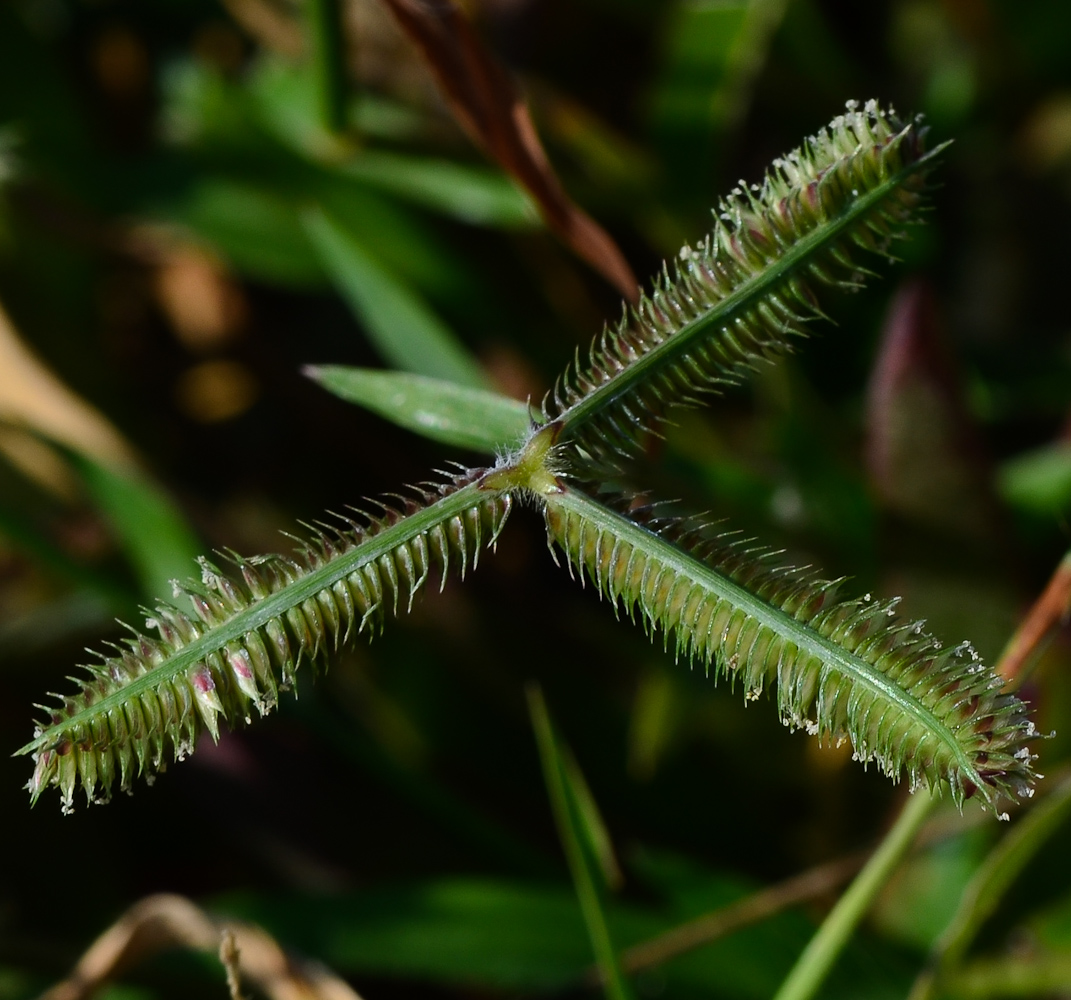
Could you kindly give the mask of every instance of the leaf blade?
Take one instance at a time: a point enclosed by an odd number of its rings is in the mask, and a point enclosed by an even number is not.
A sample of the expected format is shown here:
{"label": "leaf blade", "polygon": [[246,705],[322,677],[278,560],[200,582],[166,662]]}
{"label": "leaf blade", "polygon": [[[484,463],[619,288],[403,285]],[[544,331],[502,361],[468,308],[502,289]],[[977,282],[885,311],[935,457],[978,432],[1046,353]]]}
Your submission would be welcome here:
{"label": "leaf blade", "polygon": [[401,279],[383,269],[334,219],[321,209],[310,209],[303,216],[305,230],[316,249],[322,264],[384,358],[395,367],[430,377],[476,387],[486,386],[486,380],[477,363],[449,329]]}
{"label": "leaf blade", "polygon": [[413,374],[333,365],[307,366],[304,373],[338,397],[361,406],[398,425],[433,440],[492,455],[517,445],[530,429],[529,409],[525,404],[491,392]]}
{"label": "leaf blade", "polygon": [[541,689],[536,684],[527,688],[529,710],[545,781],[561,842],[565,852],[593,950],[601,972],[606,995],[611,1000],[629,1000],[632,994],[621,968],[610,933],[596,875],[605,846],[600,842],[606,834],[604,830],[594,834],[584,812],[594,803],[586,789],[580,790],[573,781],[575,767],[568,766],[565,752],[556,733]]}
{"label": "leaf blade", "polygon": [[630,300],[634,299],[638,285],[627,260],[607,232],[568,197],[549,163],[526,105],[511,79],[478,38],[466,16],[452,0],[443,0],[433,5],[407,0],[384,0],[405,32],[420,50],[457,121],[475,143],[521,183],[538,204],[549,227],[575,252]]}
{"label": "leaf blade", "polygon": [[118,468],[93,459],[83,453],[69,452],[69,457],[96,506],[105,516],[136,573],[143,596],[148,599],[169,589],[171,580],[189,576],[201,547],[196,535],[175,503],[159,485],[134,468]]}

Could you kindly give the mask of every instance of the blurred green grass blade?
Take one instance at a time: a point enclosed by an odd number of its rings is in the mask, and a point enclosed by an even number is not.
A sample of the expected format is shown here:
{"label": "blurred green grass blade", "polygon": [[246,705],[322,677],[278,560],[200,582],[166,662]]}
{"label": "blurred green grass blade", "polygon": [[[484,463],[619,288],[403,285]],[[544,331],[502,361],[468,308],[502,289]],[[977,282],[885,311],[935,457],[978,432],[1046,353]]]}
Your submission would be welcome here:
{"label": "blurred green grass blade", "polygon": [[678,3],[669,24],[660,84],[654,95],[653,110],[657,127],[670,131],[702,136],[711,130],[734,126],[746,110],[753,84],[766,60],[772,36],[782,22],[788,6],[787,0],[727,0],[719,3]]}
{"label": "blurred green grass blade", "polygon": [[[374,976],[406,983],[429,982],[487,992],[576,994],[591,965],[591,948],[573,887],[543,881],[497,878],[450,877],[413,883],[380,885],[326,896],[320,894],[240,893],[216,902],[212,908],[263,925],[287,944],[313,954],[346,975]],[[665,998],[723,997],[727,1000],[756,1000],[770,997],[813,928],[802,912],[785,912],[667,962],[647,982],[662,985]],[[741,898],[758,887],[739,876],[725,875],[690,862],[681,874],[680,893],[688,899],[679,903],[656,882],[652,889],[663,901],[656,907],[613,899],[606,916],[615,941],[627,946],[653,938],[675,924]],[[852,942],[822,999],[857,1000],[862,997],[903,997],[914,971],[901,952],[887,952],[872,942]]]}
{"label": "blurred green grass blade", "polygon": [[340,133],[345,126],[347,115],[347,86],[345,62],[345,47],[340,0],[305,0],[308,47],[311,53],[311,64],[316,93],[317,111],[320,125],[327,133]]}
{"label": "blurred green grass blade", "polygon": [[478,364],[438,317],[434,315],[419,297],[398,278],[380,267],[350,235],[322,210],[310,208],[303,217],[306,231],[337,288],[363,324],[367,333],[385,360],[393,366],[410,372],[474,387],[483,387],[487,384]]}
{"label": "blurred green grass blade", "polygon": [[869,922],[888,940],[903,944],[921,954],[929,952],[953,918],[958,902],[975,871],[979,868],[990,847],[991,828],[987,825],[973,828],[924,846],[905,861],[898,876],[883,890],[869,916]]}
{"label": "blurred green grass blade", "polygon": [[171,598],[171,580],[189,578],[195,570],[195,560],[202,548],[196,536],[177,507],[160,486],[136,470],[111,468],[82,454],[72,454],[71,458],[92,501],[108,520],[134,570],[145,598]]}
{"label": "blurred green grass blade", "polygon": [[566,764],[541,689],[533,684],[528,690],[529,709],[547,789],[559,834],[569,865],[589,936],[608,1000],[630,1000],[632,992],[620,968],[616,949],[610,935],[604,906],[597,880],[599,876],[597,832],[594,837],[585,820],[585,815],[571,770]]}
{"label": "blurred green grass blade", "polygon": [[931,954],[927,967],[912,991],[910,1000],[920,1000],[936,995],[944,975],[959,964],[985,923],[994,912],[1009,889],[1041,847],[1061,828],[1071,812],[1071,778],[1066,778],[1018,821],[989,854],[966,888],[952,921],[945,930]]}
{"label": "blurred green grass blade", "polygon": [[679,733],[682,714],[681,700],[673,679],[665,669],[650,668],[640,676],[632,706],[628,739],[628,774],[635,780],[648,781],[654,776]]}
{"label": "blurred green grass blade", "polygon": [[[290,945],[308,950],[343,972],[497,990],[560,991],[580,976],[590,960],[590,948],[574,893],[565,886],[514,880],[451,878],[410,885],[381,886],[330,897],[289,897],[276,893],[223,900],[212,908],[263,924]],[[637,934],[659,924],[635,912],[624,922]]]}
{"label": "blurred green grass blade", "polygon": [[542,225],[538,213],[529,197],[502,172],[460,164],[447,160],[412,156],[383,151],[369,150],[362,152],[340,169],[346,176],[472,225],[533,228]]}
{"label": "blurred green grass blade", "polygon": [[993,1000],[1000,998],[1041,998],[1066,996],[1068,985],[1071,981],[1071,955],[1065,952],[1054,954],[1029,948],[1022,954],[982,958],[966,964],[943,981],[943,995],[959,1000]]}
{"label": "blurred green grass blade", "polygon": [[927,789],[921,789],[904,803],[898,816],[862,869],[826,916],[775,995],[774,1000],[810,1000],[824,990],[829,976],[882,887],[886,885],[913,844],[923,823],[931,812],[936,801]]}
{"label": "blurred green grass blade", "polygon": [[359,405],[396,424],[436,441],[492,455],[517,445],[528,431],[530,421],[528,405],[488,391],[408,373],[332,365],[306,367],[305,373],[329,391],[347,401]]}
{"label": "blurred green grass blade", "polygon": [[726,0],[712,4],[678,0],[666,21],[661,70],[651,91],[650,121],[661,145],[677,190],[707,197],[713,161],[728,148],[722,137],[743,119],[750,105],[756,81],[767,60],[773,35],[781,24],[788,5],[787,0]]}
{"label": "blurred green grass blade", "polygon": [[616,891],[622,887],[624,879],[607,827],[585,777],[570,749],[565,746],[558,746],[559,758],[568,791],[573,801],[583,840],[596,864],[604,886],[608,889]]}
{"label": "blurred green grass blade", "polygon": [[674,13],[667,19],[662,71],[652,95],[651,113],[657,130],[674,133],[702,135],[709,129],[713,98],[723,80],[731,59],[733,48],[745,28],[749,6],[746,0],[729,0],[717,4],[677,2]]}
{"label": "blurred green grass blade", "polygon": [[746,114],[756,81],[768,57],[771,40],[784,19],[789,0],[749,0],[744,20],[735,36],[727,57],[724,73],[711,101],[710,117],[712,126],[716,129],[734,128]]}
{"label": "blurred green grass blade", "polygon": [[[256,103],[265,125],[282,141],[302,151],[314,150],[322,136],[315,125],[315,84],[310,66],[262,54],[244,80],[245,88]],[[419,138],[427,129],[427,116],[412,105],[381,95],[366,91],[350,95],[346,110],[346,122],[363,138],[377,138],[396,141]]]}
{"label": "blurred green grass blade", "polygon": [[208,174],[195,184],[177,209],[178,219],[190,226],[200,237],[212,244],[238,273],[262,282],[297,289],[319,289],[327,285],[327,277],[302,225],[299,213],[288,199],[275,192],[244,181]]}
{"label": "blurred green grass blade", "polygon": [[1061,441],[1017,456],[1004,463],[998,472],[998,490],[1008,504],[1023,511],[1044,515],[1054,515],[1071,507],[1071,443]]}

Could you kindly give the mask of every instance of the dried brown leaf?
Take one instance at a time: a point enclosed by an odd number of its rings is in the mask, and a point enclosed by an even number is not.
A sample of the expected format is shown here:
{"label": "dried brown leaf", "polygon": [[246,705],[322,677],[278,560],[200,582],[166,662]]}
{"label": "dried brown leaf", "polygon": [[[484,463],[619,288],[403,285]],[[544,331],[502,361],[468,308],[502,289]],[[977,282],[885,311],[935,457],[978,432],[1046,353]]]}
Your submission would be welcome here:
{"label": "dried brown leaf", "polygon": [[547,225],[580,257],[591,265],[632,302],[638,298],[638,283],[622,252],[606,232],[568,197],[552,168],[536,132],[528,108],[509,75],[482,43],[465,15],[452,0],[383,0],[423,55],[457,121],[487,155],[496,161],[533,196]]}
{"label": "dried brown leaf", "polygon": [[302,963],[285,954],[276,941],[260,928],[231,921],[225,923],[209,915],[184,896],[161,894],[144,898],[129,909],[88,948],[68,978],[49,989],[39,1000],[88,1000],[96,991],[135,965],[165,950],[184,948],[218,955],[222,944],[226,946],[228,984],[236,989],[239,976],[272,1000],[361,1000],[351,986],[316,963]]}

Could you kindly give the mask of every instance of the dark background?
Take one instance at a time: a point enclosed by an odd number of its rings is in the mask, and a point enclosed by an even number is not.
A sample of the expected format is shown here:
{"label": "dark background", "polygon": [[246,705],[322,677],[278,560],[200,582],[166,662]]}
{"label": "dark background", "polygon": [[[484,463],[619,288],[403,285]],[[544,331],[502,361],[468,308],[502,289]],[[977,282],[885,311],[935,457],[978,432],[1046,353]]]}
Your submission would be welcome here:
{"label": "dark background", "polygon": [[[152,597],[151,582],[193,570],[188,554],[230,546],[247,554],[287,547],[278,530],[425,477],[438,463],[478,459],[429,443],[330,396],[300,373],[306,363],[383,363],[294,222],[301,208],[329,196],[347,204],[354,239],[449,326],[502,393],[538,399],[570,356],[619,311],[617,294],[540,226],[495,218],[480,226],[356,180],[285,122],[315,124],[307,102],[264,78],[304,79],[299,8],[266,3],[290,32],[271,44],[242,6],[185,0],[6,0],[0,7],[0,304],[39,360],[118,428],[164,509],[141,547],[126,521],[142,517],[61,453],[30,451],[13,424],[58,437],[47,415],[71,405],[69,397],[19,404],[14,366],[0,367],[0,998],[28,997],[63,976],[91,940],[142,895],[167,890],[263,923],[281,942],[342,972],[367,998],[589,995],[575,980],[589,958],[541,777],[523,687],[536,679],[601,808],[627,874],[613,911],[624,944],[794,872],[874,843],[904,790],[779,725],[771,703],[750,705],[671,658],[553,566],[537,514],[517,510],[494,557],[367,643],[341,653],[314,685],[310,668],[275,717],[223,738],[127,798],[61,818],[54,794],[28,809],[28,760],[7,757],[31,737],[34,708],[86,654]],[[701,412],[685,413],[641,473],[653,495],[682,499],[868,592],[905,595],[905,608],[950,642],[969,636],[990,663],[1066,549],[1071,498],[1071,242],[1071,8],[1062,0],[920,0],[860,4],[819,0],[712,5],[627,0],[489,0],[469,6],[483,39],[518,76],[549,154],[571,195],[609,230],[641,276],[704,232],[718,195],[800,142],[856,97],[926,114],[932,143],[955,139],[936,177],[927,226],[896,249],[902,259],[859,295],[832,295],[827,323],[791,359]],[[970,870],[998,832],[971,808],[890,890],[823,996],[902,996]],[[487,164],[450,118],[417,54],[374,0],[350,9],[354,148]],[[803,945],[827,898],[639,978],[642,995],[768,997]],[[1059,918],[1071,897],[1067,855],[1053,846],[991,926],[983,945],[996,951],[1039,939],[1071,951]],[[137,967],[114,997],[226,996],[221,970],[212,961],[174,954]],[[1041,771],[1059,771],[1069,719],[1066,641],[1049,645],[1025,692],[1057,737],[1042,747]],[[104,462],[99,442],[65,441]]]}

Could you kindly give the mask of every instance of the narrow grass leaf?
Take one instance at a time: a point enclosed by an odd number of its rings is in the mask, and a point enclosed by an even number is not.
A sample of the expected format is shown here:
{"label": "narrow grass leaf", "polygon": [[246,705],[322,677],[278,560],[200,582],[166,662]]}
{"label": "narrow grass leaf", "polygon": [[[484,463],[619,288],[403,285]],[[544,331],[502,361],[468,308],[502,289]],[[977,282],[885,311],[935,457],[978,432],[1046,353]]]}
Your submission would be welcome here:
{"label": "narrow grass leaf", "polygon": [[574,755],[568,746],[561,744],[559,748],[559,756],[566,784],[575,806],[576,815],[585,844],[596,864],[604,886],[611,891],[618,891],[623,885],[624,879],[607,826],[588,783]]}
{"label": "narrow grass leaf", "polygon": [[419,157],[377,150],[368,150],[362,152],[339,170],[346,176],[472,225],[497,226],[509,228],[529,228],[540,225],[539,216],[531,200],[506,174],[490,169],[470,166],[447,160]]}
{"label": "narrow grass leaf", "polygon": [[959,964],[987,920],[993,915],[1004,896],[1027,865],[1048,840],[1061,829],[1071,813],[1071,778],[1066,778],[1026,814],[998,843],[975,874],[966,888],[954,917],[939,939],[922,974],[912,990],[910,1000],[925,1000],[940,991],[942,978]]}
{"label": "narrow grass leaf", "polygon": [[399,277],[384,270],[335,220],[319,209],[310,209],[304,216],[305,230],[316,249],[323,265],[384,359],[394,367],[430,377],[475,387],[486,387],[486,380],[477,363],[449,329]]}
{"label": "narrow grass leaf", "polygon": [[334,365],[308,366],[304,373],[329,391],[347,401],[364,407],[392,422],[433,440],[479,452],[493,455],[515,447],[530,430],[530,417],[527,405],[489,391],[413,374]]}
{"label": "narrow grass leaf", "polygon": [[452,0],[439,0],[435,5],[412,0],[383,0],[422,55],[458,123],[480,147],[531,193],[548,225],[570,249],[599,272],[628,300],[634,300],[638,284],[626,259],[607,232],[568,197],[547,158],[527,106],[510,77],[482,43],[462,9]]}
{"label": "narrow grass leaf", "polygon": [[195,560],[201,548],[199,541],[178,507],[161,487],[135,468],[110,466],[86,456],[71,452],[70,457],[94,504],[106,517],[137,576],[144,597],[148,599],[171,590],[171,580],[186,578],[195,567]]}
{"label": "narrow grass leaf", "polygon": [[586,823],[581,798],[586,794],[590,803],[590,793],[585,790],[579,793],[573,779],[576,768],[566,765],[564,750],[556,733],[540,687],[533,685],[528,690],[529,709],[545,780],[561,842],[569,865],[589,936],[608,1000],[630,1000],[632,993],[620,967],[615,946],[610,936],[602,895],[598,884],[600,840],[606,833],[599,820],[595,825],[603,834],[596,834],[594,843],[591,835],[592,827]]}

